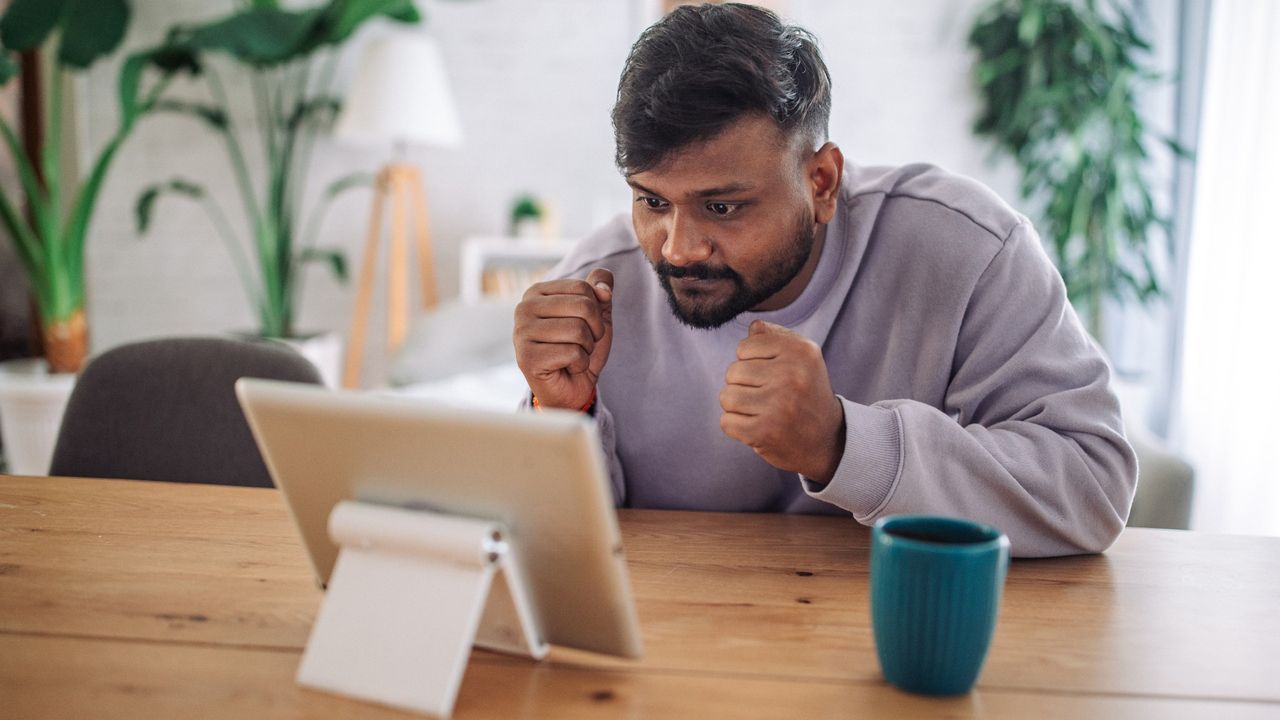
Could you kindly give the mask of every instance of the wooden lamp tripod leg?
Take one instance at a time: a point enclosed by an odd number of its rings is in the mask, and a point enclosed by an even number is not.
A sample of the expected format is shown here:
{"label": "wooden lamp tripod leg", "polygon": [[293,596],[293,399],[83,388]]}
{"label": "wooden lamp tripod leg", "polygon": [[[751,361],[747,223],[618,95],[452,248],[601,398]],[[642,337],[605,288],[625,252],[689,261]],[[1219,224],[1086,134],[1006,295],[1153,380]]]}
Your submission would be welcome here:
{"label": "wooden lamp tripod leg", "polygon": [[381,232],[381,214],[389,189],[389,174],[385,170],[379,174],[376,182],[360,275],[355,306],[353,313],[342,386],[347,389],[359,388],[365,340],[378,256],[378,248]]}
{"label": "wooden lamp tripod leg", "polygon": [[421,302],[424,309],[434,308],[438,302],[436,282],[434,271],[433,251],[430,237],[424,187],[420,172],[414,167],[408,178],[410,182],[416,228],[416,238],[420,279],[422,286]]}
{"label": "wooden lamp tripod leg", "polygon": [[409,226],[412,221],[422,287],[422,306],[428,310],[438,304],[432,251],[422,179],[416,168],[408,165],[392,165],[381,171],[377,180],[352,322],[343,381],[343,388],[354,389],[359,387],[377,265],[383,208],[389,199],[392,207],[388,261],[388,304],[387,352],[389,356],[400,348],[407,337],[410,313],[409,290]]}
{"label": "wooden lamp tripod leg", "polygon": [[391,195],[393,203],[393,219],[391,231],[391,242],[388,260],[388,316],[387,353],[389,357],[402,345],[407,335],[408,327],[408,236],[407,220],[409,185],[405,166],[396,166],[391,177]]}

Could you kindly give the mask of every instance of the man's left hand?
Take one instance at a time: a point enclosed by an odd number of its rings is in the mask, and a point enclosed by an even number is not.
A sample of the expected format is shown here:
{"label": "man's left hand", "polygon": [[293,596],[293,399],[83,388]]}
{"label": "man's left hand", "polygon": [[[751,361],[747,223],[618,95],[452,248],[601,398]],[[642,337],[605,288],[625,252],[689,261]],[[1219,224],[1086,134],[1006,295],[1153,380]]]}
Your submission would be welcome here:
{"label": "man's left hand", "polygon": [[757,320],[751,324],[748,336],[737,347],[737,359],[726,371],[726,383],[720,394],[721,426],[726,435],[749,446],[768,463],[779,469],[801,473],[810,479],[825,484],[831,480],[843,454],[845,433],[843,407],[833,392],[820,348],[814,342],[779,325]]}

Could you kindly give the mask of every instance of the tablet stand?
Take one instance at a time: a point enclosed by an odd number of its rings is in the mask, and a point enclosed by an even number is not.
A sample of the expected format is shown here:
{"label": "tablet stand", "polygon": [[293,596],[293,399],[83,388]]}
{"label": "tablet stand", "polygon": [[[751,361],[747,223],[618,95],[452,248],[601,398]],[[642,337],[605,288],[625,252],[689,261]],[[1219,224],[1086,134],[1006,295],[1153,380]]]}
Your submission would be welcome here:
{"label": "tablet stand", "polygon": [[450,716],[473,643],[486,648],[540,659],[548,649],[536,632],[528,594],[502,526],[495,522],[346,500],[336,505],[329,518],[329,535],[341,549],[296,677],[305,686],[443,717]]}

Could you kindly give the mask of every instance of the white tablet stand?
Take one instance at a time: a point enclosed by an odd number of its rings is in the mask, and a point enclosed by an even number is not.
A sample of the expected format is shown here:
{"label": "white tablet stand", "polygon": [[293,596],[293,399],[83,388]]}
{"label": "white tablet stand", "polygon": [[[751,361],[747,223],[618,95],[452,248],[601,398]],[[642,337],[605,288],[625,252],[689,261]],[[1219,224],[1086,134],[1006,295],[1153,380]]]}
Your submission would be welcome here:
{"label": "white tablet stand", "polygon": [[503,528],[500,523],[345,500],[334,507],[329,519],[329,535],[341,549],[298,671],[297,681],[304,686],[443,717],[451,714],[473,643],[484,648],[541,659],[548,649],[537,633],[525,586]]}

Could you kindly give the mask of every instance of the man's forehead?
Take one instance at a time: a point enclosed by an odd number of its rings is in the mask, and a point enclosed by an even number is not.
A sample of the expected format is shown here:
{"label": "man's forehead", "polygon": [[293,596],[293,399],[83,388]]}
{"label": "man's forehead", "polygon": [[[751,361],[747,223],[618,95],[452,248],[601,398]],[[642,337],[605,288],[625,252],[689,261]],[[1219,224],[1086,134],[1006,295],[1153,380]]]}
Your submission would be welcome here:
{"label": "man's forehead", "polygon": [[673,151],[655,167],[628,175],[625,180],[636,189],[661,195],[684,195],[696,197],[746,192],[781,178],[790,164],[781,161],[792,154],[791,144],[784,141],[776,125],[770,120],[757,121],[753,118],[739,121],[714,137]]}

